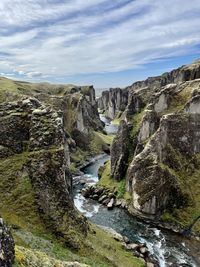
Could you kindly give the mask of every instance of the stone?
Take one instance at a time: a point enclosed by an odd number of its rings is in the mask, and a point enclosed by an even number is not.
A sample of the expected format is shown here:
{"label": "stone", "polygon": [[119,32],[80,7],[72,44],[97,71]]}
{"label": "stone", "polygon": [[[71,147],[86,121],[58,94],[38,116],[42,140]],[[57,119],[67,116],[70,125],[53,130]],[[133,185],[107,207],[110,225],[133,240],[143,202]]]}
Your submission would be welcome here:
{"label": "stone", "polygon": [[112,209],[114,206],[115,199],[113,198],[111,198],[111,199],[107,205],[108,210],[109,209]]}
{"label": "stone", "polygon": [[101,203],[102,202],[107,198],[107,195],[102,195],[99,199],[98,201]]}
{"label": "stone", "polygon": [[140,247],[139,251],[140,249],[140,251],[143,255],[148,253],[148,249],[145,247]]}
{"label": "stone", "polygon": [[129,238],[125,236],[123,236],[123,241],[127,244],[131,243],[130,242]]}
{"label": "stone", "polygon": [[98,200],[99,196],[98,194],[95,194],[89,197],[93,198],[91,199]]}
{"label": "stone", "polygon": [[131,244],[127,244],[126,247],[127,250],[137,250],[135,249],[139,248],[139,244],[133,243],[129,243]]}
{"label": "stone", "polygon": [[109,197],[108,199],[107,197],[106,199],[102,201],[103,206],[104,205],[107,205],[110,201]]}
{"label": "stone", "polygon": [[121,200],[117,200],[115,204],[116,207],[120,207],[122,203],[122,201]]}
{"label": "stone", "polygon": [[148,262],[146,263],[146,267],[154,267],[156,265],[152,264],[154,263]]}
{"label": "stone", "polygon": [[97,99],[98,106],[100,110],[104,110],[105,115],[109,118],[112,119],[116,118],[121,112],[123,112],[128,102],[128,90],[123,90],[119,88],[112,88],[108,91],[103,91],[101,97]]}

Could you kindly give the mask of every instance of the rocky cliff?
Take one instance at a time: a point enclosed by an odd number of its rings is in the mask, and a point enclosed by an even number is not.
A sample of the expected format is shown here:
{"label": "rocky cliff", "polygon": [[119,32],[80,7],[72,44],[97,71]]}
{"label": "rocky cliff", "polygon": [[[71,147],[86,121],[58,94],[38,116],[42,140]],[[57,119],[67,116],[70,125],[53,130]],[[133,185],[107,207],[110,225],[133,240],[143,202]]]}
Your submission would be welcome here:
{"label": "rocky cliff", "polygon": [[104,91],[102,92],[102,96],[97,100],[98,104],[98,107],[108,118],[113,119],[121,115],[125,108],[128,102],[128,90],[126,89],[123,90],[119,88],[112,88],[108,91]]}
{"label": "rocky cliff", "polygon": [[[1,168],[5,163],[17,158],[19,165],[19,169],[15,168],[15,173],[11,173],[14,184],[10,184],[10,194],[14,196],[16,189],[15,181],[21,182],[18,186],[22,186],[26,183],[30,184],[30,188],[21,191],[17,200],[21,206],[25,205],[23,194],[26,195],[28,193],[33,195],[33,208],[38,210],[40,216],[49,227],[57,234],[63,237],[72,246],[78,246],[78,241],[76,244],[76,236],[86,234],[87,230],[87,225],[84,219],[76,212],[71,195],[72,194],[71,175],[68,169],[69,157],[70,157],[66,135],[63,125],[63,116],[60,112],[59,114],[49,106],[45,106],[35,98],[25,98],[15,102],[8,102],[0,105],[0,112],[1,116],[0,121],[1,126],[0,129],[0,146]],[[2,192],[9,178],[3,171],[1,177],[2,184],[1,186]],[[4,196],[7,192],[2,193],[2,199],[1,208],[5,207],[5,201]],[[14,213],[20,213],[19,210]]]}
{"label": "rocky cliff", "polygon": [[137,82],[128,88],[129,95],[128,99],[128,103],[124,112],[121,117],[122,119],[117,136],[114,140],[111,150],[111,175],[113,179],[118,180],[126,179],[126,190],[130,193],[132,198],[130,208],[131,212],[154,218],[161,218],[169,221],[173,220],[184,225],[190,222],[190,220],[200,212],[200,200],[198,196],[200,192],[200,183],[198,178],[200,173],[199,163],[200,147],[200,70],[200,61],[197,61],[190,65],[185,66],[173,71],[154,78],[149,78],[145,81]]}
{"label": "rocky cliff", "polygon": [[[118,116],[120,116],[125,109],[128,103],[131,104],[130,101],[131,92],[139,90],[147,90],[151,95],[150,91],[155,91],[168,84],[179,84],[186,81],[194,80],[200,78],[200,72],[199,59],[193,63],[189,65],[185,65],[181,67],[170,72],[167,72],[159,76],[155,77],[150,77],[143,81],[139,81],[134,83],[130,86],[129,86],[124,89],[116,88],[112,88],[107,91],[103,91],[101,96],[98,100],[98,106],[101,111],[105,112],[106,116],[112,119]],[[133,107],[137,108],[137,103],[135,103]]]}

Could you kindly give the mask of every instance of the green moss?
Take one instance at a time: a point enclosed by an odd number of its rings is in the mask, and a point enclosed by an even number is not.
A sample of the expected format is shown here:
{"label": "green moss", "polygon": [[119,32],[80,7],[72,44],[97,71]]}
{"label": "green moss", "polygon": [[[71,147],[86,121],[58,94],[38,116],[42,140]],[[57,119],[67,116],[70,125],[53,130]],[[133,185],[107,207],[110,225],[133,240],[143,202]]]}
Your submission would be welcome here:
{"label": "green moss", "polygon": [[188,101],[191,97],[192,91],[190,87],[188,86],[187,85],[184,89],[177,94],[172,96],[170,102],[169,106],[167,110],[168,111],[163,112],[163,114],[161,115],[173,113],[177,113],[183,110],[184,107]]}
{"label": "green moss", "polygon": [[[168,156],[166,164],[160,164],[161,167],[168,170],[175,178],[182,192],[187,199],[188,204],[183,207],[174,210],[172,214],[164,213],[161,218],[165,221],[173,221],[180,224],[184,227],[190,224],[196,217],[200,215],[200,186],[199,182],[200,172],[200,155],[196,156],[190,161],[182,156],[179,152],[175,150],[171,146],[167,145],[167,154]],[[200,221],[194,227],[194,231],[200,233]]]}
{"label": "green moss", "polygon": [[110,145],[111,145],[112,141],[113,141],[114,135],[107,135],[96,131],[91,134],[91,141],[90,148],[92,153],[95,154],[101,153],[102,151],[107,150],[108,150]]}
{"label": "green moss", "polygon": [[115,118],[115,119],[111,121],[111,124],[115,125],[119,125],[121,120],[121,118]]}
{"label": "green moss", "polygon": [[24,168],[24,166],[28,158],[28,153],[23,153],[8,158],[0,160],[0,214],[4,217],[8,224],[15,225],[19,227],[31,228],[37,225],[38,229],[41,224],[38,214],[37,216],[37,209],[34,198],[34,194],[32,188],[31,183],[27,174]]}
{"label": "green moss", "polygon": [[142,119],[144,115],[145,111],[145,108],[144,108],[138,113],[134,114],[134,115],[132,119],[132,124],[133,126],[132,125],[131,135],[130,133],[131,138],[135,138],[138,133],[139,130],[141,125]]}
{"label": "green moss", "polygon": [[84,151],[77,147],[76,146],[76,150],[71,153],[70,154],[71,162],[70,166],[70,170],[75,172],[76,170],[77,172],[77,168],[78,168],[84,164],[86,160],[86,159],[90,157],[90,153],[88,151]]}
{"label": "green moss", "polygon": [[103,171],[102,169],[102,174],[100,179],[97,185],[102,186],[108,189],[113,192],[116,192],[116,195],[118,199],[124,199],[127,201],[131,200],[130,199],[130,195],[127,191],[126,193],[126,183],[125,179],[118,182],[112,178],[111,179],[110,172],[110,161],[108,161],[105,165]]}
{"label": "green moss", "polygon": [[113,237],[108,234],[101,229],[93,225],[93,226],[90,227],[95,231],[95,234],[89,234],[88,238],[89,242],[89,244],[93,250],[98,251],[99,254],[110,262],[110,266],[124,267],[126,266],[130,267],[143,266],[145,264],[135,257],[134,257],[132,253],[124,251],[120,243],[115,241]]}
{"label": "green moss", "polygon": [[101,144],[102,142],[106,144],[111,145],[112,141],[113,141],[114,135],[109,134],[105,134],[98,132],[94,132],[95,136],[99,141],[100,139]]}

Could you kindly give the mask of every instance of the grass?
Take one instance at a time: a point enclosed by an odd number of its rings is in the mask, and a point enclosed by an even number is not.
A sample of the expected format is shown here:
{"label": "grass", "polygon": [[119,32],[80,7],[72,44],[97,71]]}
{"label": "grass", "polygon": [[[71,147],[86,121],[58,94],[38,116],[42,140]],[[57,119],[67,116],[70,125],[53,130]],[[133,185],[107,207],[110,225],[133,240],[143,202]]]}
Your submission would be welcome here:
{"label": "grass", "polygon": [[161,115],[173,113],[181,112],[190,98],[191,98],[192,91],[190,87],[188,86],[187,86],[177,94],[172,96],[170,103],[170,104],[167,110],[162,114]]}
{"label": "grass", "polygon": [[109,134],[109,135],[104,134],[100,132],[94,132],[95,136],[100,139],[101,139],[101,142],[103,142],[108,145],[111,145],[114,138],[114,135]]}
{"label": "grass", "polygon": [[134,138],[135,138],[138,133],[139,130],[141,125],[142,119],[144,115],[145,111],[145,108],[144,108],[138,113],[134,114],[133,118],[132,119],[132,123],[133,127],[132,125],[131,137]]}
{"label": "grass", "polygon": [[127,201],[131,200],[130,199],[130,195],[127,191],[126,193],[126,183],[125,179],[118,182],[112,178],[111,179],[110,172],[110,161],[109,161],[105,164],[104,169],[102,172],[102,175],[97,185],[102,186],[108,189],[113,192],[117,192],[117,198],[120,199],[124,199]]}
{"label": "grass", "polygon": [[29,229],[33,229],[37,224],[37,228],[43,228],[42,223],[37,213],[37,209],[34,198],[34,193],[32,188],[31,183],[25,170],[23,167],[29,157],[27,152],[4,159],[0,160],[0,213],[3,217],[8,223],[8,224]]}
{"label": "grass", "polygon": [[115,119],[111,121],[111,124],[115,125],[119,125],[121,120],[121,118],[115,118]]}
{"label": "grass", "polygon": [[112,143],[114,136],[115,135],[107,135],[100,132],[93,131],[91,138],[91,146],[90,144],[91,153],[96,154],[103,152],[101,151],[109,150],[109,147]]}
{"label": "grass", "polygon": [[[162,168],[165,168],[175,176],[178,183],[182,191],[185,195],[189,197],[188,205],[175,210],[171,213],[166,212],[162,215],[161,219],[165,221],[173,221],[180,224],[184,227],[190,224],[196,217],[200,215],[200,186],[199,182],[200,172],[200,155],[197,155],[193,162],[190,162],[187,160],[171,147],[168,151],[170,159],[173,159],[173,165],[169,166],[165,165],[162,165]],[[194,227],[194,231],[200,233],[200,221]]]}
{"label": "grass", "polygon": [[69,92],[72,87],[77,87],[73,85],[60,85],[45,83],[32,83],[20,81],[17,81],[9,79],[2,77],[0,77],[0,103],[4,102],[5,101],[13,101],[18,100],[25,95],[31,96],[37,93],[45,93],[51,95],[55,95],[62,96],[67,92]]}
{"label": "grass", "polygon": [[125,266],[134,267],[143,267],[144,263],[132,255],[132,253],[128,252],[123,249],[121,244],[115,240],[112,236],[97,226],[90,224],[90,232],[85,240],[85,246],[81,248],[80,252],[75,253],[66,248],[62,243],[56,240],[51,238],[51,236],[38,236],[34,235],[30,232],[19,230],[16,231],[15,236],[17,236],[23,240],[23,246],[17,242],[15,250],[16,250],[16,260],[14,265],[15,267],[44,266],[53,267],[57,266],[62,267],[64,262],[71,261],[77,261],[81,263],[87,264],[92,267],[127,267]]}

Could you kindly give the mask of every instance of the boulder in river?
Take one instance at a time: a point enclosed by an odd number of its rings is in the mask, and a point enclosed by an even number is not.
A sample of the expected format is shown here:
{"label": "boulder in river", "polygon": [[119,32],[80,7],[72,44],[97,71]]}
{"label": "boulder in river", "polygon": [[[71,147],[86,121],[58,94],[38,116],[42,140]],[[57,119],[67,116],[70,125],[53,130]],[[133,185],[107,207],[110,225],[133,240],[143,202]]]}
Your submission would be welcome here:
{"label": "boulder in river", "polygon": [[114,206],[115,199],[113,198],[112,197],[110,201],[107,205],[107,208],[110,209],[112,209]]}

